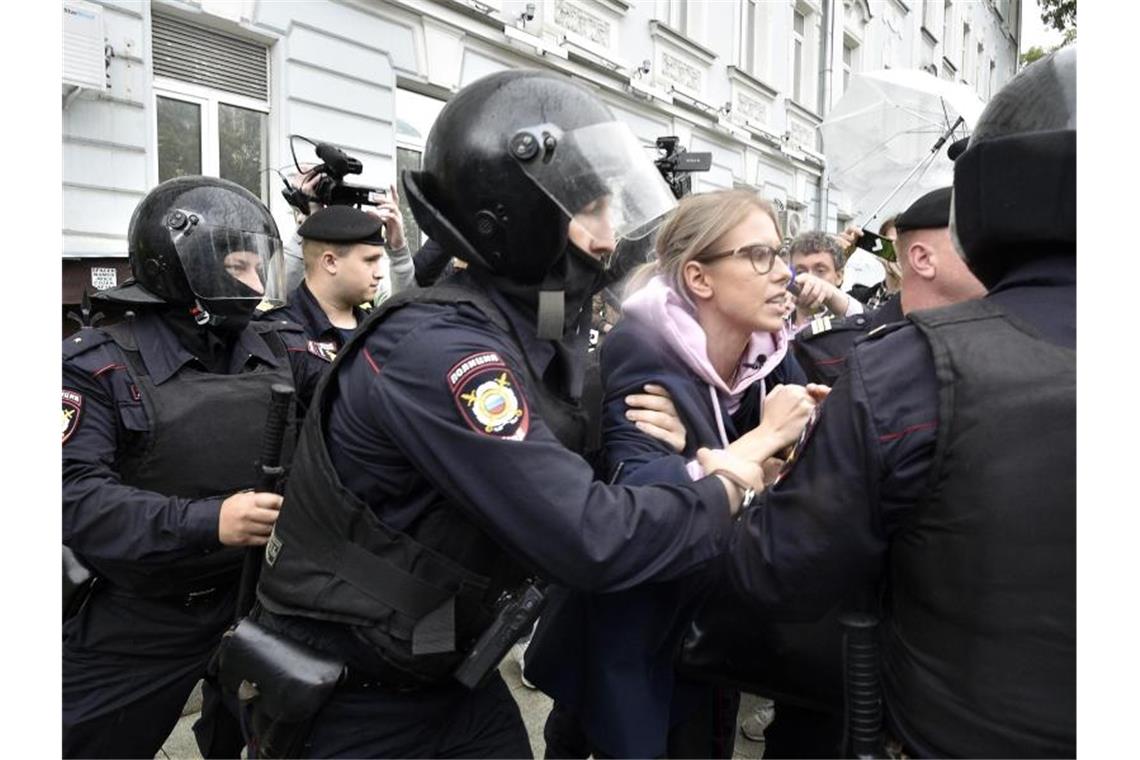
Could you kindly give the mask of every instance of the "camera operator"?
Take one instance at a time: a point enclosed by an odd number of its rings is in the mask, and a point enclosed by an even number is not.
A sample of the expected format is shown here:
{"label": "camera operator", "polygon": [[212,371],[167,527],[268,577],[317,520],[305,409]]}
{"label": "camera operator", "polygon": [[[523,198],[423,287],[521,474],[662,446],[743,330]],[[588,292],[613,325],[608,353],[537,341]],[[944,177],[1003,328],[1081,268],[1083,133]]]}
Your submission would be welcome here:
{"label": "camera operator", "polygon": [[[395,185],[390,185],[386,196],[376,206],[376,210],[363,212],[379,217],[384,227],[384,245],[389,265],[388,290],[375,293],[376,302],[414,285],[414,265],[411,251],[406,243],[402,213],[399,208],[399,195]],[[316,199],[316,189],[324,174],[313,167],[307,165],[304,172],[291,174],[286,180],[288,187],[303,194],[308,203],[308,212],[303,212],[291,204],[295,220],[299,228],[309,216],[327,206]],[[294,295],[305,276],[306,270],[302,248],[302,236],[298,231],[285,243],[287,304],[292,304]]]}

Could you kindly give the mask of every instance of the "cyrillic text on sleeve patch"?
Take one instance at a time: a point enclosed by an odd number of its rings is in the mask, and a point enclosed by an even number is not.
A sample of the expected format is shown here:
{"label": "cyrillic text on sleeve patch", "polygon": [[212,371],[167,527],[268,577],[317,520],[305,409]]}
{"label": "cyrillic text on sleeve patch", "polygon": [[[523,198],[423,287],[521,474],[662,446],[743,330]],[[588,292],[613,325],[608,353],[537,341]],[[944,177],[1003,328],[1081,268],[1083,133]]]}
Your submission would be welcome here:
{"label": "cyrillic text on sleeve patch", "polygon": [[472,354],[460,360],[448,371],[447,381],[462,417],[473,430],[486,435],[514,440],[525,440],[529,424],[529,413],[526,402],[511,372],[497,353],[488,351]]}
{"label": "cyrillic text on sleeve patch", "polygon": [[78,427],[83,403],[83,396],[74,390],[62,389],[62,442],[65,444]]}

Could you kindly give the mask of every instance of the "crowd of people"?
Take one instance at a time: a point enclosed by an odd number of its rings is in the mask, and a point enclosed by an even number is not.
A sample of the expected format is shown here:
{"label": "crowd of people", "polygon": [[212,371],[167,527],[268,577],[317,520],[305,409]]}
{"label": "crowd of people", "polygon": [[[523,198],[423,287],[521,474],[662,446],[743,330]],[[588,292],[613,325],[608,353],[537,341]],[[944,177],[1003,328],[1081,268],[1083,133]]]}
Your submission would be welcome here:
{"label": "crowd of people", "polygon": [[[204,757],[326,757],[531,757],[518,706],[495,667],[513,643],[529,635],[524,677],[555,700],[544,730],[547,757],[731,757],[737,731],[766,739],[765,757],[1075,755],[1075,49],[1064,49],[1029,67],[993,97],[956,159],[954,185],[924,194],[877,229],[892,245],[879,282],[844,287],[844,269],[864,229],[785,235],[772,205],[750,190],[724,190],[675,199],[632,133],[589,91],[557,74],[520,70],[491,74],[459,90],[437,117],[419,171],[406,172],[374,210],[312,205],[289,245],[258,198],[226,180],[191,176],[158,184],[136,208],[128,232],[133,280],[100,296],[131,316],[66,338],[63,351],[63,545],[93,576],[66,604],[63,631],[63,756],[154,757],[200,680],[205,702],[194,732]],[[401,194],[431,242],[413,257],[402,232]],[[767,697],[741,727],[736,723],[741,690]],[[859,672],[850,651],[856,640],[880,652]],[[279,490],[261,477],[279,457],[287,473]],[[294,392],[283,414],[272,407],[286,385]]]}

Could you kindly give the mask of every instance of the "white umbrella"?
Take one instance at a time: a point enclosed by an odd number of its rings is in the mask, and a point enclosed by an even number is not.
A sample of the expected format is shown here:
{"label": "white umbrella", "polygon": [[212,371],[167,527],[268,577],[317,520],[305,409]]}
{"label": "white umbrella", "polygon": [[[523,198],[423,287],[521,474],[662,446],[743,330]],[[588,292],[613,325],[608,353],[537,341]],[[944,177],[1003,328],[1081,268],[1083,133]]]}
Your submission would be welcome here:
{"label": "white umbrella", "polygon": [[824,150],[831,173],[831,182],[846,195],[852,211],[859,212],[866,222],[884,206],[887,214],[900,211],[927,191],[953,184],[953,169],[945,150],[954,141],[968,135],[985,105],[968,86],[940,79],[922,70],[893,69],[853,74],[847,90],[820,126]]}

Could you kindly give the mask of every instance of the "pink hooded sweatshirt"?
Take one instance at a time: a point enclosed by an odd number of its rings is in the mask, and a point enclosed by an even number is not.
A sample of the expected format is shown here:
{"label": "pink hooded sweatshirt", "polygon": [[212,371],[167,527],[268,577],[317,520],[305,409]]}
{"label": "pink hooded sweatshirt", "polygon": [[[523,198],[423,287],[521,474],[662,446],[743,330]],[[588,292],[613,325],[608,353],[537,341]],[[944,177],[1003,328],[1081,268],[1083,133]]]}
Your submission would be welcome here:
{"label": "pink hooded sweatshirt", "polygon": [[[722,443],[726,448],[729,444],[721,412],[720,397],[724,397],[730,415],[738,409],[744,392],[754,383],[761,382],[761,401],[765,393],[764,378],[780,364],[787,352],[790,337],[786,325],[776,332],[754,332],[741,358],[733,386],[729,387],[714,369],[707,353],[707,338],[696,317],[694,308],[687,299],[672,289],[661,275],[657,275],[622,303],[624,318],[632,318],[652,327],[665,343],[708,387]],[[686,467],[695,480],[705,474],[694,459]]]}

